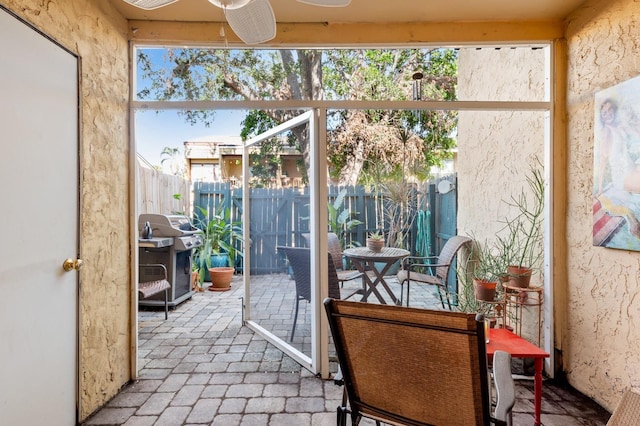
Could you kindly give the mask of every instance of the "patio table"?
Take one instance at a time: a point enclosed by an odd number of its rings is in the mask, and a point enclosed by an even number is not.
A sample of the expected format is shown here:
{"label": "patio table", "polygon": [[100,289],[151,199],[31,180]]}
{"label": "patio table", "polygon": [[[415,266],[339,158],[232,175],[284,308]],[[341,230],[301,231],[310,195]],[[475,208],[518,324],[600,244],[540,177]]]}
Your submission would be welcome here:
{"label": "patio table", "polygon": [[533,358],[535,371],[534,380],[534,425],[538,426],[541,425],[540,418],[542,391],[542,382],[543,360],[551,355],[514,333],[506,329],[498,328],[489,328],[489,341],[486,346],[488,359],[492,359],[494,352],[500,350],[505,351],[515,358]]}
{"label": "patio table", "polygon": [[[380,284],[384,288],[391,299],[395,304],[399,304],[399,300],[391,290],[384,278],[387,272],[396,261],[410,254],[410,252],[404,249],[389,247],[383,247],[380,252],[374,252],[366,247],[358,247],[354,248],[345,249],[343,253],[346,257],[350,258],[357,270],[363,273],[363,296],[362,301],[366,302],[369,295],[373,293],[381,304],[386,304],[386,302],[376,287]],[[384,265],[380,270],[375,267],[376,263]]]}

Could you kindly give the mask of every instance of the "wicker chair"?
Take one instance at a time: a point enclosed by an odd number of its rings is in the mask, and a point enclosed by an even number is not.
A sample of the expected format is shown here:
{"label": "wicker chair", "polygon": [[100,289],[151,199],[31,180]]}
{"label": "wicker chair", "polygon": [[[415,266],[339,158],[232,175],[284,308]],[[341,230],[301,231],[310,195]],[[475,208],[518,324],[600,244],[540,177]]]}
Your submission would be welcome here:
{"label": "wicker chair", "polygon": [[[332,257],[338,280],[342,288],[345,282],[358,278],[362,278],[363,274],[359,271],[355,270],[345,270],[342,263],[343,255],[341,245],[338,237],[334,232],[329,232],[327,238],[327,244],[328,250]],[[307,247],[311,247],[310,234],[306,233],[302,235],[305,240]]]}
{"label": "wicker chair", "polygon": [[[305,300],[311,303],[311,268],[310,249],[306,248],[278,246],[277,251],[285,253],[293,272],[296,289],[296,301],[293,324],[289,340],[292,341],[293,339],[297,322],[300,301]],[[329,297],[337,299],[341,298],[339,285],[336,273],[330,253],[328,253],[328,272],[329,276],[328,287],[328,291]]]}
{"label": "wicker chair", "polygon": [[450,296],[447,286],[447,282],[454,259],[461,248],[471,243],[471,238],[457,235],[450,238],[445,244],[438,257],[426,257],[408,256],[403,259],[401,269],[396,276],[401,286],[401,295],[400,299],[401,305],[404,298],[404,287],[407,287],[407,296],[406,305],[409,306],[409,297],[410,283],[413,282],[419,284],[436,285],[438,293],[443,309],[445,308],[443,293],[446,298],[447,306],[451,311],[451,303]]}
{"label": "wicker chair", "polygon": [[509,353],[498,351],[494,354],[494,372],[498,408],[492,415],[490,389],[483,319],[467,313],[410,308],[400,306],[360,303],[326,299],[324,303],[337,353],[345,391],[342,403],[337,410],[337,425],[346,425],[349,413],[354,426],[364,417],[395,425],[433,425],[460,426],[497,424],[509,425],[515,394],[511,371],[511,358]]}
{"label": "wicker chair", "polygon": [[606,426],[635,426],[640,425],[640,391],[631,389],[627,389],[618,405],[612,414]]}

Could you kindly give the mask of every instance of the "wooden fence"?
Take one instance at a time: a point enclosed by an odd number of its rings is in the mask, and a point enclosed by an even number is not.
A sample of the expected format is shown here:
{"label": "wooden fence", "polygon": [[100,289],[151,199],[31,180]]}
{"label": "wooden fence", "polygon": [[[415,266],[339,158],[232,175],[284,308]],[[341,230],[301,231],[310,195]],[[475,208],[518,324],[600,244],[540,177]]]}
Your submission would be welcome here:
{"label": "wooden fence", "polygon": [[[305,246],[302,234],[309,232],[310,198],[307,187],[273,189],[265,188],[251,189],[251,215],[250,219],[251,257],[251,274],[281,273],[286,267],[284,256],[275,252],[278,245]],[[137,199],[139,213],[175,214],[198,215],[198,205],[211,212],[220,205],[230,209],[232,221],[239,221],[242,217],[242,188],[232,188],[230,183],[208,183],[198,182],[193,184],[193,210],[191,210],[191,184],[186,180],[138,165],[136,171],[138,180]],[[436,191],[437,181],[409,188],[410,195],[402,212],[407,216],[407,229],[402,230],[406,238],[402,245],[414,254],[427,255],[437,254],[448,238],[456,233],[456,198],[453,192],[443,196]],[[342,238],[344,247],[363,244],[369,232],[381,229],[387,234],[394,228],[388,219],[384,197],[379,193],[368,191],[362,186],[339,187],[330,186],[328,203],[334,203],[341,191],[347,191],[338,211],[346,210],[364,223],[345,232]],[[241,270],[244,266],[240,257],[237,267]],[[456,177],[446,177],[455,181]]]}
{"label": "wooden fence", "polygon": [[[278,245],[305,246],[302,234],[309,231],[309,212],[310,200],[308,188],[251,189],[251,214],[249,219],[251,244],[251,274],[262,274],[280,272],[286,267],[283,255],[275,253]],[[346,209],[364,223],[346,232],[342,239],[345,246],[363,244],[369,231],[383,229],[387,234],[392,227],[385,215],[385,201],[381,194],[368,191],[363,186],[349,187],[339,187],[331,186],[329,190],[329,202],[333,203],[340,192],[346,189],[346,195],[338,210]],[[411,218],[409,229],[403,229],[406,239],[403,245],[413,253],[430,254],[439,251],[438,242],[429,236],[437,234],[435,218],[439,216],[430,211],[436,204],[436,191],[434,182],[420,187],[415,186],[410,189],[412,193],[404,209],[404,214]],[[242,188],[232,189],[229,183],[205,183],[199,182],[194,184],[194,212],[198,213],[197,205],[212,212],[219,204],[231,210],[232,221],[238,221],[242,216]],[[417,249],[416,242],[424,243],[427,237],[426,248]],[[418,223],[412,219],[419,216],[423,219],[419,230]],[[237,267],[243,268],[241,258]]]}
{"label": "wooden fence", "polygon": [[190,182],[177,176],[164,174],[156,170],[144,167],[139,164],[136,166],[137,180],[137,208],[139,214],[149,213],[162,214],[184,214],[189,215],[191,186]]}

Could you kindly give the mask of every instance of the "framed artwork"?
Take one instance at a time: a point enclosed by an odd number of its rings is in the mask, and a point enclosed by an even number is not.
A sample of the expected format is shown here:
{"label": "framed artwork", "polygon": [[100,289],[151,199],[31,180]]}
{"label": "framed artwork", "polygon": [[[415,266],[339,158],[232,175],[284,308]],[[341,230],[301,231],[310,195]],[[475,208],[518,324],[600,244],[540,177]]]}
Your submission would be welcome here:
{"label": "framed artwork", "polygon": [[640,76],[603,90],[595,94],[594,111],[594,151],[593,196],[593,245],[611,248],[640,251]]}

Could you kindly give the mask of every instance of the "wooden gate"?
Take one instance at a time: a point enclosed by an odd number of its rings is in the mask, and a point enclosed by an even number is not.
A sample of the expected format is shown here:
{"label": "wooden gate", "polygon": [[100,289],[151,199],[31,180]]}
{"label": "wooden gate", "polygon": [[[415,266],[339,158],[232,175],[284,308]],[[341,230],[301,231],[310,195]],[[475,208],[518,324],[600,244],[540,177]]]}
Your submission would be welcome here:
{"label": "wooden gate", "polygon": [[[251,274],[265,274],[281,272],[287,268],[284,257],[276,253],[277,245],[304,247],[303,233],[309,232],[310,200],[309,189],[301,188],[252,188],[250,192],[250,232]],[[437,183],[443,178],[422,188],[414,188],[419,199],[425,198],[428,202],[416,201],[411,210],[414,214],[422,213],[427,223],[422,223],[421,229],[417,229],[417,222],[414,222],[408,236],[408,247],[412,253],[437,255],[448,239],[457,233],[456,213],[457,207],[457,198],[455,189],[444,194],[437,190]],[[357,218],[364,222],[345,235],[346,244],[358,244],[364,242],[368,232],[381,228],[379,215],[380,205],[380,196],[367,191],[361,186],[354,187],[329,187],[329,202],[333,203],[340,191],[346,189],[347,193],[341,207],[357,214]],[[230,209],[232,221],[239,221],[242,217],[242,188],[232,189],[229,183],[200,183],[194,183],[194,215],[201,216],[198,206],[213,212],[219,205]],[[418,242],[425,244],[424,235],[428,235],[426,243],[428,248],[415,249]],[[454,292],[457,286],[454,276],[449,288]],[[455,185],[456,181],[455,176],[448,176],[447,179]],[[236,267],[243,269],[243,263],[241,258]]]}
{"label": "wooden gate", "polygon": [[[437,255],[449,239],[457,234],[457,179],[456,175],[447,175],[439,178],[432,183],[433,186],[430,192],[433,200],[432,206],[432,210],[434,217],[434,253]],[[451,269],[448,281],[448,290],[453,295],[457,295],[458,284],[455,272],[455,265]],[[447,187],[450,190],[446,191]]]}

